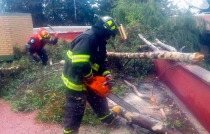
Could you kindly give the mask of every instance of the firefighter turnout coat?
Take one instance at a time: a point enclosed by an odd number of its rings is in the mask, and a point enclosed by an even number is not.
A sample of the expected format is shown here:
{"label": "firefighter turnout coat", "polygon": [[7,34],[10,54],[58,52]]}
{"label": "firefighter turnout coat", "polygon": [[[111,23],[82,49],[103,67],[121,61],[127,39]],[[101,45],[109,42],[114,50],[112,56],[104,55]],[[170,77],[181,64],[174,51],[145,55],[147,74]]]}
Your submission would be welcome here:
{"label": "firefighter turnout coat", "polygon": [[62,79],[66,87],[71,90],[76,91],[82,91],[87,89],[83,83],[83,79],[91,76],[92,74],[97,75],[106,76],[104,75],[110,74],[107,67],[106,45],[107,43],[105,39],[104,41],[103,31],[99,30],[100,29],[96,27],[98,26],[92,26],[91,29],[87,30],[81,34],[76,37],[71,43],[70,45],[70,49],[68,50],[65,62],[64,69],[62,76]]}

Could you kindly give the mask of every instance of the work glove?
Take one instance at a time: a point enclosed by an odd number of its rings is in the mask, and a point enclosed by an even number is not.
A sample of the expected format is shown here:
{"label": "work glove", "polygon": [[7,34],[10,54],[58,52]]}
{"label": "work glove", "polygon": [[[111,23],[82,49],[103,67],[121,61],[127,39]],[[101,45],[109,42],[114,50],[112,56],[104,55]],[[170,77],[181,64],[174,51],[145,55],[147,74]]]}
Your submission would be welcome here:
{"label": "work glove", "polygon": [[113,75],[109,74],[105,76],[107,81],[113,80],[112,77],[112,76]]}
{"label": "work glove", "polygon": [[115,81],[113,79],[112,75],[110,74],[106,75],[105,74],[106,80],[108,83],[110,91],[111,90],[115,83]]}
{"label": "work glove", "polygon": [[28,44],[25,45],[26,49],[30,49],[32,47]]}
{"label": "work glove", "polygon": [[35,52],[34,54],[30,55],[30,61],[33,62],[39,62],[41,60],[36,56]]}
{"label": "work glove", "polygon": [[55,45],[56,43],[57,45],[58,39],[57,35],[52,41],[51,39],[51,44]]}

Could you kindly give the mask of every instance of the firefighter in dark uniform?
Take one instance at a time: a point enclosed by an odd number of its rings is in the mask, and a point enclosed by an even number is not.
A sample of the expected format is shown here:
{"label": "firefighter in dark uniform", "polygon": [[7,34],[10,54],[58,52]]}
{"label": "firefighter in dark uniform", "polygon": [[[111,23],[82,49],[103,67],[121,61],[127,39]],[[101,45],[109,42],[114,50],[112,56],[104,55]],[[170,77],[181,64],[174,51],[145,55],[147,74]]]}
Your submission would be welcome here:
{"label": "firefighter in dark uniform", "polygon": [[47,65],[48,57],[48,56],[45,49],[44,48],[45,45],[47,44],[51,44],[55,45],[58,41],[58,39],[57,34],[56,34],[54,39],[51,39],[50,35],[46,29],[42,28],[38,29],[37,33],[32,35],[27,42],[25,46],[26,50],[29,55],[29,60],[32,62],[39,62],[39,58],[35,55],[38,54],[38,55],[42,61],[42,65],[44,66]]}
{"label": "firefighter in dark uniform", "polygon": [[112,78],[111,74],[107,67],[106,44],[107,44],[106,40],[107,40],[112,36],[114,37],[118,33],[118,29],[116,21],[111,17],[107,16],[101,17],[98,16],[98,20],[95,25],[91,27],[91,29],[85,31],[79,35],[72,41],[66,57],[64,68],[62,75],[62,79],[67,89],[66,94],[66,102],[64,119],[64,123],[63,134],[76,134],[79,132],[79,128],[81,123],[87,101],[101,122],[108,124],[111,124],[114,120],[116,116],[119,112],[119,107],[116,106],[114,109],[110,110],[108,107],[108,103],[106,99],[102,97],[87,89],[83,83],[83,79],[88,82],[91,79],[93,75],[103,76],[107,78],[107,80],[111,80]]}

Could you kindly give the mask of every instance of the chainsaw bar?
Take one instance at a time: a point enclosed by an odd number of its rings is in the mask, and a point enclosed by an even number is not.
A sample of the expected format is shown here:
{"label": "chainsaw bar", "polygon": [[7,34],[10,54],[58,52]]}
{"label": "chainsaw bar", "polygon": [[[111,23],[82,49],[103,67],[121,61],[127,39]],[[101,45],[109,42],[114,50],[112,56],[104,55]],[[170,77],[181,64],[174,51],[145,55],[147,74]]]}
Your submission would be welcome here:
{"label": "chainsaw bar", "polygon": [[132,112],[140,113],[138,110],[125,101],[117,96],[111,93],[108,94],[110,95],[106,96],[117,104],[129,111]]}

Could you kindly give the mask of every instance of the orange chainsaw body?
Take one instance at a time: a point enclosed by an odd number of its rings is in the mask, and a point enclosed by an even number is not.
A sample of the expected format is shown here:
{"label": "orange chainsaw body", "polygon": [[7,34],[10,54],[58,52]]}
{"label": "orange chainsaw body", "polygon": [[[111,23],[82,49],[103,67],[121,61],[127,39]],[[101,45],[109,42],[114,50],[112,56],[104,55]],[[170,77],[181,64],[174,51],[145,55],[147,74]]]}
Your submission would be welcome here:
{"label": "orange chainsaw body", "polygon": [[107,82],[107,81],[105,77],[99,76],[93,76],[89,82],[85,82],[84,80],[84,84],[90,89],[95,92],[99,95],[103,97],[107,97],[110,92],[109,85],[105,83]]}

